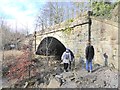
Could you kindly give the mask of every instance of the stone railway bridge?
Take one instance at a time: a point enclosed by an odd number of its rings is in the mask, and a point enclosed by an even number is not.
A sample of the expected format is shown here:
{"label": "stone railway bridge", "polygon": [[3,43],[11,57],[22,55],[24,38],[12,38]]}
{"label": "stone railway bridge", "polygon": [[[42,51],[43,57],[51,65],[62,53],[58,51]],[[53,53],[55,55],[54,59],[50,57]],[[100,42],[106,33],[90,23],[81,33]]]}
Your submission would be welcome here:
{"label": "stone railway bridge", "polygon": [[[64,22],[60,24],[53,26],[50,27],[45,30],[41,31],[36,33],[36,40],[34,36],[33,45],[33,49],[36,53],[38,55],[53,55],[61,57],[62,54],[65,50],[65,48],[69,48],[74,54],[75,55],[75,59],[78,61],[82,59],[85,60],[85,50],[86,44],[88,40],[88,24],[85,23],[89,20],[85,18],[87,17],[81,17],[77,19],[76,19],[72,22]],[[102,65],[104,64],[104,60],[106,59],[109,65],[113,67],[118,68],[118,24],[119,23],[108,20],[95,18],[96,17],[91,17],[92,21],[91,30],[91,42],[95,49],[95,52],[94,63],[98,63]],[[105,52],[106,54],[108,58],[107,58],[103,56]]]}

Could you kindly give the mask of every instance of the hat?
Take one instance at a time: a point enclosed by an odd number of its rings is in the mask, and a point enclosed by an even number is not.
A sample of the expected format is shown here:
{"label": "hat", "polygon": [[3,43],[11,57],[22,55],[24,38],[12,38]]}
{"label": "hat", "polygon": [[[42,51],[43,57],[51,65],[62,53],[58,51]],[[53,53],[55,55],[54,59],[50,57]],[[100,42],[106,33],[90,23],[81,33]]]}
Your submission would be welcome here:
{"label": "hat", "polygon": [[70,49],[66,48],[66,52],[69,52],[69,50]]}

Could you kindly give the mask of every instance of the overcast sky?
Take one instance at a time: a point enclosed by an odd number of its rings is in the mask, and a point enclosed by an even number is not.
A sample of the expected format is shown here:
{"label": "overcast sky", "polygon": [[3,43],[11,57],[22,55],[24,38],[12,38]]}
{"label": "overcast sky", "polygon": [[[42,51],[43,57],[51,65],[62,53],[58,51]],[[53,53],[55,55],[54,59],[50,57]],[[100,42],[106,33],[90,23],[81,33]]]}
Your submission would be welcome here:
{"label": "overcast sky", "polygon": [[[21,27],[25,29],[28,25],[28,29],[31,34],[33,32],[35,28],[34,26],[35,22],[34,23],[35,19],[35,18],[40,8],[42,8],[47,1],[47,0],[0,0],[0,17],[4,17],[8,24],[9,26],[10,24],[11,28],[15,29],[16,24],[17,22],[17,27],[20,28],[21,28]],[[69,0],[58,0],[58,1],[65,2],[65,1],[68,2]],[[74,0],[75,1],[89,1],[87,0]],[[57,0],[54,0],[54,1],[57,1]],[[50,0],[48,0],[49,2]],[[71,0],[72,2],[73,0]]]}
{"label": "overcast sky", "polygon": [[[18,28],[22,28],[24,29],[28,27],[29,32],[32,33],[33,33],[33,32],[35,28],[35,19],[37,18],[35,18],[38,13],[39,9],[42,8],[47,1],[51,1],[49,0],[0,0],[0,17],[4,17],[4,18],[7,22],[8,26],[10,26],[14,31],[16,27],[16,24],[19,31],[20,29]],[[61,1],[63,2],[65,0],[58,0]],[[67,2],[70,0],[66,0]],[[57,0],[53,0],[55,1],[57,1]],[[52,1],[54,1],[52,0],[50,0]]]}
{"label": "overcast sky", "polygon": [[37,14],[40,8],[42,8],[42,7],[46,2],[46,0],[0,0],[0,16],[4,17],[5,19],[6,20],[7,20],[8,25],[12,26],[10,27],[14,29],[15,27],[16,22],[19,29],[21,27],[26,28],[28,24],[28,28],[31,34],[34,30],[34,23],[35,17]]}

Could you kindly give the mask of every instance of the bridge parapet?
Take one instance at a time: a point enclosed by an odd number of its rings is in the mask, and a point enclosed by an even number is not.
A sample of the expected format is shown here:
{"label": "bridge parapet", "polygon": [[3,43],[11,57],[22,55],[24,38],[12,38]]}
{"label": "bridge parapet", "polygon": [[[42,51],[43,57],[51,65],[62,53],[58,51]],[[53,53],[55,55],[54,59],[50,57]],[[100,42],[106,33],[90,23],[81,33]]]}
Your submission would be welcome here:
{"label": "bridge parapet", "polygon": [[[104,64],[104,59],[103,54],[105,53],[107,54],[109,58],[108,63],[109,65],[113,64],[115,68],[118,68],[118,53],[117,55],[118,49],[118,24],[117,22],[113,22],[108,20],[103,20],[97,19],[93,17],[92,18],[91,36],[91,41],[95,49],[95,52],[94,63],[98,63],[102,65]],[[72,22],[67,26],[60,24],[55,28],[56,27],[51,27],[54,29],[49,29],[45,31],[41,31],[41,32],[37,34],[37,47],[44,38],[49,37],[53,37],[60,41],[64,46],[71,49],[75,55],[75,57],[78,61],[80,57],[84,57],[84,61],[85,59],[85,50],[88,34],[88,26],[87,24],[83,25],[81,25],[81,21],[82,23],[86,22],[86,18],[85,20],[81,19],[79,19],[79,21],[74,20],[73,22]],[[72,28],[72,29],[68,29],[70,28]],[[69,25],[69,28],[68,27]]]}

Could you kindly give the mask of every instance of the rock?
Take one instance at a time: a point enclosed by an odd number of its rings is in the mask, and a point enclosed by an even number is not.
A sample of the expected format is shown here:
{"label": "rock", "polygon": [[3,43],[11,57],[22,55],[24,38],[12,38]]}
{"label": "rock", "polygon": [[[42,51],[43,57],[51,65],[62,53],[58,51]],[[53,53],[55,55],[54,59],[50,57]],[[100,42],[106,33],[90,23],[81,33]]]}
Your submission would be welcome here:
{"label": "rock", "polygon": [[63,78],[63,77],[62,73],[61,75],[57,75],[54,77],[59,78]]}
{"label": "rock", "polygon": [[45,87],[43,83],[40,84],[40,86],[39,84],[37,88],[41,88]]}
{"label": "rock", "polygon": [[65,63],[61,62],[60,64],[63,65]]}
{"label": "rock", "polygon": [[62,84],[63,84],[67,81],[65,79],[62,79]]}
{"label": "rock", "polygon": [[44,69],[41,69],[40,72],[44,72]]}
{"label": "rock", "polygon": [[79,80],[75,80],[75,83],[79,83],[80,81]]}
{"label": "rock", "polygon": [[97,77],[96,77],[92,79],[91,82],[92,83],[94,83],[97,79]]}
{"label": "rock", "polygon": [[99,88],[99,87],[104,88],[104,84],[105,86],[104,81],[100,80],[97,80],[96,83],[96,87]]}
{"label": "rock", "polygon": [[29,83],[27,82],[25,82],[25,85],[22,87],[25,88],[27,87]]}
{"label": "rock", "polygon": [[67,82],[67,83],[61,86],[61,88],[77,88],[77,86],[75,82]]}
{"label": "rock", "polygon": [[39,82],[40,81],[36,81],[34,85],[34,87],[38,88]]}
{"label": "rock", "polygon": [[28,84],[29,82],[29,86],[33,86],[35,83],[35,81],[29,81]]}
{"label": "rock", "polygon": [[55,71],[57,75],[61,74],[64,70],[60,67],[57,67]]}
{"label": "rock", "polygon": [[48,84],[47,88],[59,88],[61,83],[54,78],[52,80],[51,78],[49,85]]}
{"label": "rock", "polygon": [[74,81],[75,80],[74,76],[72,79],[71,77],[71,81]]}
{"label": "rock", "polygon": [[37,79],[38,83],[38,84],[43,83],[44,83],[44,78],[39,78]]}
{"label": "rock", "polygon": [[70,72],[66,72],[62,74],[64,79],[69,78],[70,78],[74,77],[74,73]]}
{"label": "rock", "polygon": [[61,83],[60,86],[64,83],[65,83],[65,78],[64,80],[62,73],[61,75],[57,75],[55,76],[56,80],[60,82]]}
{"label": "rock", "polygon": [[104,86],[106,86],[106,81],[104,81]]}
{"label": "rock", "polygon": [[83,79],[83,77],[80,77],[80,79]]}

